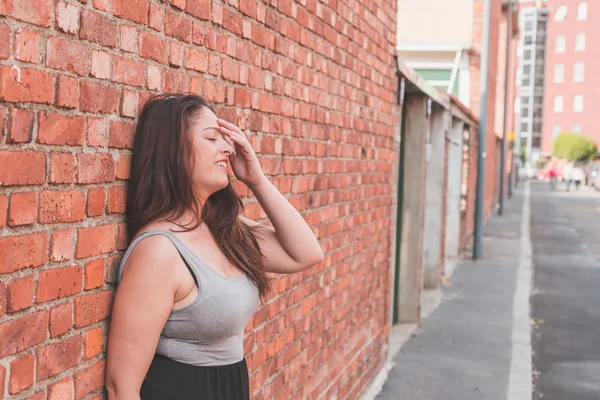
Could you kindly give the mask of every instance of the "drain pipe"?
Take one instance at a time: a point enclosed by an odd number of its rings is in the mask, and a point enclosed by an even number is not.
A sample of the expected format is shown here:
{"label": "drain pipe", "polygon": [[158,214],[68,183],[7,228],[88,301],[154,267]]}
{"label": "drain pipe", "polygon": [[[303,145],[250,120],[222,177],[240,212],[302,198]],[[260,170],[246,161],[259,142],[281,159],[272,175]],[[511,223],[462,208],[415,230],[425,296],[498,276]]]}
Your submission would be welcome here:
{"label": "drain pipe", "polygon": [[489,56],[491,13],[491,0],[485,0],[483,28],[483,43],[481,55],[481,66],[480,71],[481,75],[480,84],[481,89],[480,94],[481,101],[480,110],[479,132],[478,165],[476,204],[474,234],[474,243],[473,260],[481,259],[482,253],[483,208],[485,202],[484,195],[485,154],[486,144],[488,94]]}

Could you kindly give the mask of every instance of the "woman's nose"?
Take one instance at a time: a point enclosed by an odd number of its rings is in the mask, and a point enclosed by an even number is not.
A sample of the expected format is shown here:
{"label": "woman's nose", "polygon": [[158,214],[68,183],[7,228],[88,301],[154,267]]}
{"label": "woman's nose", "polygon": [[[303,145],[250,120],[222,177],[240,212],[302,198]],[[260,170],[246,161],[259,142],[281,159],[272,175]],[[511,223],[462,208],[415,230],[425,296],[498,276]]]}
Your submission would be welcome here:
{"label": "woman's nose", "polygon": [[228,155],[232,154],[234,152],[233,141],[232,143],[230,139],[224,137],[223,140],[222,151]]}

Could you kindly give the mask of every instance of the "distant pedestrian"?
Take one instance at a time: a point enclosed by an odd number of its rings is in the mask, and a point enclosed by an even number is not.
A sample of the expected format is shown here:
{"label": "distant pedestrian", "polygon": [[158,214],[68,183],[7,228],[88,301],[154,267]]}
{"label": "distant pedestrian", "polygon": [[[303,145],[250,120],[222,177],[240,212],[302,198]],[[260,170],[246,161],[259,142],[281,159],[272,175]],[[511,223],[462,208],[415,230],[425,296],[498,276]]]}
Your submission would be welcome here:
{"label": "distant pedestrian", "polygon": [[579,190],[581,183],[585,178],[585,175],[583,170],[579,164],[578,164],[574,166],[572,171],[571,172],[571,178],[575,184],[576,190]]}
{"label": "distant pedestrian", "polygon": [[553,163],[550,167],[549,172],[550,190],[555,190],[556,183],[558,174],[558,171],[555,165]]}
{"label": "distant pedestrian", "polygon": [[567,191],[570,191],[570,186],[572,182],[572,180],[571,176],[573,168],[573,163],[569,162],[565,166],[562,171],[563,180],[564,180],[566,187]]}

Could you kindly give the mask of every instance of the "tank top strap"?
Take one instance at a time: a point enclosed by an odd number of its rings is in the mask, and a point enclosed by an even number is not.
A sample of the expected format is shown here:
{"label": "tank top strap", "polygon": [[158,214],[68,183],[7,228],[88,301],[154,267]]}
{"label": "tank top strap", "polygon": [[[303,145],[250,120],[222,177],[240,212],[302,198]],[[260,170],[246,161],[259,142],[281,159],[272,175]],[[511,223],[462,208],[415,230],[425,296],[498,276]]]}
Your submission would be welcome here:
{"label": "tank top strap", "polygon": [[194,278],[198,282],[198,271],[192,266],[194,265],[193,254],[178,237],[169,231],[161,230],[151,230],[141,234],[133,240],[127,249],[120,263],[117,276],[117,284],[120,283],[124,266],[135,246],[145,238],[158,235],[167,237],[177,249]]}

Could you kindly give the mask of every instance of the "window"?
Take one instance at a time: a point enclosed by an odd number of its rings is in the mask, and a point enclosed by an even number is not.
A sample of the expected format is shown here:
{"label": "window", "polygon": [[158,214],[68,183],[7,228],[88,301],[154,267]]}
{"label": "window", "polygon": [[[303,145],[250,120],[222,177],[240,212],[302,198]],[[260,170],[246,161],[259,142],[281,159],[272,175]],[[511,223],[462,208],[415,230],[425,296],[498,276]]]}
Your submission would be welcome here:
{"label": "window", "polygon": [[580,125],[573,125],[572,130],[573,133],[581,133],[582,131],[582,129]]}
{"label": "window", "polygon": [[565,36],[557,36],[556,41],[555,52],[558,53],[564,53],[566,48],[566,40]]}
{"label": "window", "polygon": [[523,108],[521,111],[521,117],[523,118],[527,118],[529,115],[529,109],[527,108]]}
{"label": "window", "polygon": [[574,82],[583,82],[584,80],[584,68],[585,64],[582,62],[580,62],[575,64],[574,69]]}
{"label": "window", "polygon": [[528,128],[528,123],[521,123],[521,131],[520,131],[523,135],[528,131],[529,127]]}
{"label": "window", "polygon": [[529,75],[531,72],[531,65],[524,65],[522,70],[524,75]]}
{"label": "window", "polygon": [[573,106],[574,112],[582,112],[583,110],[583,104],[584,102],[583,95],[575,95],[574,98]]}
{"label": "window", "polygon": [[552,134],[553,138],[556,138],[561,132],[561,127],[557,125],[554,125],[552,128]]}
{"label": "window", "polygon": [[562,5],[558,7],[555,13],[554,20],[555,21],[564,21],[566,18],[567,14],[567,10],[568,10],[566,5]]}
{"label": "window", "polygon": [[539,123],[534,123],[532,127],[532,131],[535,135],[535,133],[539,134],[541,133],[542,125],[542,124],[538,122]]}
{"label": "window", "polygon": [[541,146],[541,137],[537,136],[532,138],[532,148],[540,148]]}
{"label": "window", "polygon": [[581,2],[583,3],[579,3],[577,9],[577,19],[578,21],[582,21],[587,19],[588,7],[587,3],[585,2]]}
{"label": "window", "polygon": [[564,65],[562,64],[558,64],[554,66],[554,83],[560,83],[564,82]]}
{"label": "window", "polygon": [[554,97],[554,99],[553,108],[554,112],[559,113],[563,111],[563,97],[558,95]]}
{"label": "window", "polygon": [[576,36],[576,40],[575,51],[579,52],[584,51],[585,51],[586,47],[586,35],[584,34],[579,34]]}
{"label": "window", "polygon": [[531,60],[533,54],[532,50],[526,50],[524,53],[524,59],[527,60]]}

